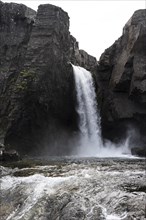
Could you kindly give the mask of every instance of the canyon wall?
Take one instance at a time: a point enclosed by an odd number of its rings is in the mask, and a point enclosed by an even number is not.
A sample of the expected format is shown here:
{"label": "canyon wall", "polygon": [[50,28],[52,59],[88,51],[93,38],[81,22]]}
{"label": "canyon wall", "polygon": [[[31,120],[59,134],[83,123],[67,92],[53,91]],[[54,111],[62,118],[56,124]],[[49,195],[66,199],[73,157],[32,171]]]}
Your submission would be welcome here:
{"label": "canyon wall", "polygon": [[86,68],[93,69],[97,66],[97,62],[95,58],[82,51],[79,51],[78,44],[75,38],[69,34],[69,19],[68,14],[58,7],[48,4],[39,6],[37,13],[31,9],[21,4],[10,3],[10,4],[0,2],[0,9],[0,73],[0,136],[1,142],[4,142],[7,147],[11,146],[16,149],[22,154],[27,154],[31,153],[39,155],[39,150],[44,149],[43,152],[47,151],[51,154],[68,154],[71,149],[70,143],[73,142],[75,134],[78,129],[77,122],[77,115],[75,110],[76,100],[73,73],[70,62],[84,66],[86,63]]}
{"label": "canyon wall", "polygon": [[75,109],[76,103],[76,96],[73,73],[72,67],[69,62],[84,67],[92,72],[94,77],[97,94],[97,99],[100,110],[102,131],[103,137],[112,141],[118,142],[126,137],[129,130],[131,137],[131,143],[133,147],[141,146],[143,150],[146,145],[146,66],[145,62],[146,58],[146,25],[145,21],[146,15],[146,10],[137,10],[124,27],[122,36],[109,48],[102,54],[98,63],[95,58],[91,56],[83,50],[79,50],[78,43],[74,37],[69,33],[69,19],[68,14],[58,7],[48,4],[44,5],[40,5],[37,12],[21,4],[9,3],[0,2],[0,143],[4,143],[7,148],[13,148],[23,155],[32,153],[38,155],[43,151],[52,155],[70,154],[75,143],[76,136],[78,129],[78,116]]}
{"label": "canyon wall", "polygon": [[99,62],[97,73],[97,81],[100,86],[100,90],[98,92],[98,96],[100,101],[103,135],[106,138],[108,138],[114,141],[118,141],[123,138],[127,135],[131,135],[131,146],[136,147],[141,146],[142,148],[146,147],[146,21],[146,10],[137,10],[133,15],[127,23],[123,29],[123,33],[121,37],[109,48],[101,55]]}

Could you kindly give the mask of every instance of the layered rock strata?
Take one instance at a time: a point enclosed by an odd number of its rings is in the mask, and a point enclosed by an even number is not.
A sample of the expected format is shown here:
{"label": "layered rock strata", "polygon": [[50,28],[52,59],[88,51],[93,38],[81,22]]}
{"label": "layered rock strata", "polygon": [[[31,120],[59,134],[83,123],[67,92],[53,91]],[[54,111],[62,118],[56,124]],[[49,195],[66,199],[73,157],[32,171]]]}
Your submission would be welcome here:
{"label": "layered rock strata", "polygon": [[[141,146],[146,148],[146,40],[146,10],[137,10],[133,15],[127,23],[123,29],[123,33],[121,37],[109,48],[101,55],[98,68],[98,82],[100,86],[99,96],[101,108],[101,112],[103,133],[104,137],[117,141],[128,135],[131,137],[131,146],[136,147]],[[126,132],[129,131],[129,134]]]}
{"label": "layered rock strata", "polygon": [[0,138],[2,143],[3,141],[7,147],[11,146],[23,155],[31,153],[38,155],[40,151],[52,154],[68,154],[73,146],[69,144],[74,140],[75,133],[78,129],[77,122],[77,115],[75,109],[76,101],[72,68],[70,62],[85,66],[89,69],[94,69],[97,64],[96,59],[90,56],[85,52],[79,51],[78,44],[75,39],[70,35],[69,28],[69,19],[68,14],[58,7],[48,4],[39,6],[37,13],[24,5],[12,3],[9,4],[0,2],[0,56],[0,125]]}

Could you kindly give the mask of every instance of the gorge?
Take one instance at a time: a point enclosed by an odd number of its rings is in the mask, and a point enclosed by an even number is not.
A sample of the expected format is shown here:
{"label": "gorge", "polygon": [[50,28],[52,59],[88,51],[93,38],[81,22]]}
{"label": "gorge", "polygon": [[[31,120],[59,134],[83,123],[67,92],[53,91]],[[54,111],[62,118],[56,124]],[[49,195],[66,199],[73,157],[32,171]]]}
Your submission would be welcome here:
{"label": "gorge", "polygon": [[0,220],[146,220],[145,204],[146,194],[145,168],[146,144],[146,52],[146,10],[139,10],[134,13],[124,28],[122,36],[109,48],[102,54],[99,61],[79,48],[76,39],[69,33],[69,18],[67,13],[60,8],[49,4],[40,5],[37,12],[21,4],[0,2],[0,160],[0,171],[1,175],[0,182]]}
{"label": "gorge", "polygon": [[75,82],[71,63],[85,68],[92,73],[94,81],[98,105],[101,117],[101,133],[104,142],[109,141],[118,144],[125,140],[127,136],[131,136],[129,145],[133,154],[144,156],[146,147],[146,81],[145,62],[146,54],[145,41],[146,31],[145,18],[146,10],[139,10],[134,13],[130,20],[125,26],[123,30],[123,35],[109,48],[102,54],[99,62],[93,57],[78,48],[78,43],[74,37],[70,35],[69,28],[69,19],[68,14],[58,7],[48,4],[44,5],[40,5],[37,12],[21,4],[9,3],[0,2],[0,48],[0,142],[5,145],[7,149],[15,149],[22,155],[38,155],[42,154],[55,155],[70,155],[76,143],[76,139],[80,129],[78,123],[79,117],[76,111],[77,100],[76,97]]}

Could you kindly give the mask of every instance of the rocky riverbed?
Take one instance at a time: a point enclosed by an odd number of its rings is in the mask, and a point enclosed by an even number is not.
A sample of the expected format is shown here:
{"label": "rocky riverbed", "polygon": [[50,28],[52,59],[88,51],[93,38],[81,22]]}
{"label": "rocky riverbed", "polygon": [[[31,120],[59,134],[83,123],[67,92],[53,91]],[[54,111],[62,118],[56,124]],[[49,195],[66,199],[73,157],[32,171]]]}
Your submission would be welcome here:
{"label": "rocky riverbed", "polygon": [[75,158],[62,157],[58,158],[41,158],[31,159],[9,164],[1,166],[1,220],[48,220],[80,220],[84,219],[91,220],[144,220],[146,217],[145,208],[146,194],[145,171],[145,159],[135,158]]}

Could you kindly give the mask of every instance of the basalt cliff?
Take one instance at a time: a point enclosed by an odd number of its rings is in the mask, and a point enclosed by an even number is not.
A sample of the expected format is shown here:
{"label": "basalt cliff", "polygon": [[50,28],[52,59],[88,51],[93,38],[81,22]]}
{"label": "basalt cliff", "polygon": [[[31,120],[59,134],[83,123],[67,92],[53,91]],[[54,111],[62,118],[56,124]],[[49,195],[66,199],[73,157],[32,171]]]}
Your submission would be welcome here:
{"label": "basalt cliff", "polygon": [[75,109],[76,103],[76,96],[73,73],[71,63],[82,66],[91,71],[95,79],[96,90],[102,119],[101,121],[103,137],[115,141],[123,139],[130,126],[137,131],[138,135],[133,135],[133,140],[137,147],[142,147],[146,146],[146,70],[145,62],[146,54],[146,46],[145,42],[146,32],[146,25],[145,20],[146,14],[146,10],[142,10],[136,11],[123,30],[123,35],[109,48],[103,53],[98,64],[95,58],[89,55],[84,50],[79,50],[78,43],[74,37],[69,33],[69,19],[68,14],[58,7],[48,4],[44,5],[40,5],[37,12],[21,4],[9,3],[4,3],[0,2],[0,142],[5,144],[6,147],[15,149],[23,155],[32,153],[37,155],[41,152],[58,155],[64,154],[69,154],[73,145],[78,128],[78,116]]}
{"label": "basalt cliff", "polygon": [[[112,140],[117,141],[127,135],[130,137],[131,147],[140,153],[143,154],[143,150],[146,151],[146,83],[146,14],[146,10],[137,10],[133,15],[127,23],[123,29],[123,33],[121,37],[109,48],[101,55],[98,67],[97,74],[98,80],[98,84],[100,88],[98,97],[99,97],[101,109],[102,125],[103,136],[107,138]],[[141,150],[135,149],[141,146]]]}
{"label": "basalt cliff", "polygon": [[5,3],[0,3],[0,48],[0,126],[0,132],[1,142],[4,142],[6,146],[12,146],[22,154],[27,154],[32,153],[37,155],[41,148],[55,154],[67,153],[70,151],[68,141],[74,134],[77,129],[77,117],[75,109],[75,102],[76,102],[72,69],[70,62],[85,66],[89,69],[94,69],[97,64],[96,59],[83,51],[79,51],[76,39],[70,35],[69,28],[69,19],[68,14],[58,7],[48,4],[39,6],[37,13],[31,9],[21,4]]}

